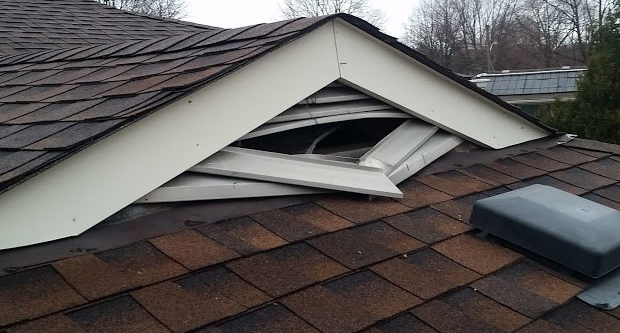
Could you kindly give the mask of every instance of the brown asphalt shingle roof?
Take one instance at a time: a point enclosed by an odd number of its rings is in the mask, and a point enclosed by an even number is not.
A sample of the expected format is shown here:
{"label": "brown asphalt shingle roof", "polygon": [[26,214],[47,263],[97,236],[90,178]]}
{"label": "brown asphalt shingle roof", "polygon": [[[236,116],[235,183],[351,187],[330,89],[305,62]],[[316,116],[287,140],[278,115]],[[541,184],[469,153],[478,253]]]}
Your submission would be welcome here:
{"label": "brown asphalt shingle roof", "polygon": [[0,55],[7,55],[31,52],[35,50],[42,50],[65,49],[80,46],[117,43],[123,41],[133,41],[137,44],[141,41],[161,37],[178,35],[195,32],[210,31],[218,31],[218,28],[170,19],[165,19],[132,13],[116,9],[91,0],[21,0],[19,1],[0,1]]}
{"label": "brown asphalt shingle roof", "polygon": [[[575,295],[593,282],[589,279],[520,248],[480,233],[466,223],[474,200],[510,190],[497,182],[497,173],[479,173],[474,180],[466,170],[485,170],[478,165],[411,179],[401,185],[408,207],[391,199],[373,200],[344,194],[315,196],[300,204],[209,224],[198,219],[186,224],[187,230],[153,238],[117,248],[89,253],[21,269],[7,269],[0,278],[0,331],[15,332],[322,332],[430,332],[434,333],[489,332],[619,332],[620,312],[599,310],[576,299]],[[620,206],[620,182],[616,179],[585,184],[578,177],[563,177],[566,182],[550,183],[559,172],[578,173],[589,178],[604,177],[586,170],[597,166],[594,170],[613,176],[618,169],[614,163],[620,156],[617,146],[597,143],[594,150],[577,150],[589,142],[577,139],[562,146],[509,157],[504,165],[519,166],[522,159],[537,160],[532,155],[552,155],[565,165],[565,169],[553,172],[537,169],[536,176],[508,183],[508,187],[543,179],[549,184],[579,189],[583,196],[595,195]],[[447,180],[464,184],[488,184],[454,196],[445,193]],[[175,222],[173,210],[161,214]],[[161,220],[157,213],[145,219]]]}
{"label": "brown asphalt shingle roof", "polygon": [[[6,268],[0,275],[0,332],[290,332],[515,332],[585,331],[612,332],[620,326],[620,312],[603,312],[573,299],[590,281],[510,245],[480,235],[467,224],[474,201],[539,181],[614,207],[620,207],[619,146],[578,139],[569,144],[484,164],[417,177],[401,184],[403,199],[377,198],[373,200],[345,194],[315,196],[295,205],[210,224],[209,211],[198,204],[141,218],[142,223],[180,223],[185,230],[106,249],[76,248],[70,257],[25,268]],[[85,0],[37,1],[22,0],[18,2],[0,1],[0,11],[12,17],[0,23],[0,104],[0,190],[5,189],[112,132],[300,36],[327,19],[302,19],[226,30],[124,13]],[[441,68],[418,55],[411,56],[441,73]],[[65,21],[69,9],[78,19]]]}

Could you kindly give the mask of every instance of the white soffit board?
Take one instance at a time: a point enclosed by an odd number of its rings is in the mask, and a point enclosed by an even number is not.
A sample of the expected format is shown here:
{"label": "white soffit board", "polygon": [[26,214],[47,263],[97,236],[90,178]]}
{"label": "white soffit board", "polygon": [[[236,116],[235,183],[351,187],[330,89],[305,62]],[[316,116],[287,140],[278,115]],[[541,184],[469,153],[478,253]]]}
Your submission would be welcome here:
{"label": "white soffit board", "polygon": [[307,158],[277,153],[267,152],[249,149],[230,147],[226,147],[210,157],[194,166],[188,171],[228,176],[284,183],[289,184],[373,195],[401,198],[403,193],[383,174],[382,169],[366,167],[339,162]]}
{"label": "white soffit board", "polygon": [[337,18],[334,22],[336,40],[342,81],[368,94],[456,135],[468,139],[481,145],[497,149],[548,136],[550,133],[431,69],[342,20]]}
{"label": "white soffit board", "polygon": [[386,174],[390,173],[408,157],[413,153],[438,130],[438,128],[423,122],[414,120],[407,120],[379,142],[368,152],[360,158],[359,164],[364,166],[377,167],[383,169]]}
{"label": "white soffit board", "polygon": [[[206,158],[289,108],[307,96],[338,79],[339,73],[332,21],[309,34],[278,49],[242,68],[177,101],[129,126],[103,139],[27,181],[0,195],[0,249],[22,246],[78,235]],[[170,135],[170,128],[183,129]],[[295,84],[290,83],[293,76]]]}
{"label": "white soffit board", "polygon": [[136,203],[152,203],[175,202],[203,200],[230,199],[241,198],[275,196],[313,194],[329,192],[327,190],[291,185],[269,182],[236,178],[186,172],[182,174],[136,201]]}
{"label": "white soffit board", "polygon": [[315,118],[353,113],[394,109],[392,106],[369,97],[365,100],[353,101],[338,103],[334,103],[311,105],[295,106],[289,109],[267,122],[269,123],[282,122]]}
{"label": "white soffit board", "polygon": [[334,123],[339,122],[353,120],[375,118],[412,118],[411,115],[393,108],[390,110],[362,112],[338,115],[302,120],[284,122],[272,123],[261,126],[239,139],[239,140],[243,140],[267,135],[299,128],[307,127],[322,124]]}
{"label": "white soffit board", "polygon": [[389,178],[394,184],[398,184],[410,177],[438,158],[456,147],[465,140],[446,132],[440,131],[436,133],[419,148],[393,171],[389,174]]}

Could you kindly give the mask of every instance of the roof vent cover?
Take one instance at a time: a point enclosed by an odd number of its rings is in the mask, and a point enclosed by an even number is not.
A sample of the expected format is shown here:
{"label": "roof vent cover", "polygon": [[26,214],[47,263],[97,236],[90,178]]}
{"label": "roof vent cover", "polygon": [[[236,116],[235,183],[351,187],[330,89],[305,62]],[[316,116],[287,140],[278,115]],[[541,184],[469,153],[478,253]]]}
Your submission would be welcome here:
{"label": "roof vent cover", "polygon": [[588,276],[597,278],[620,266],[620,212],[610,208],[563,191],[543,185],[533,185],[524,188],[477,201],[474,206],[470,221],[476,227],[553,260]]}

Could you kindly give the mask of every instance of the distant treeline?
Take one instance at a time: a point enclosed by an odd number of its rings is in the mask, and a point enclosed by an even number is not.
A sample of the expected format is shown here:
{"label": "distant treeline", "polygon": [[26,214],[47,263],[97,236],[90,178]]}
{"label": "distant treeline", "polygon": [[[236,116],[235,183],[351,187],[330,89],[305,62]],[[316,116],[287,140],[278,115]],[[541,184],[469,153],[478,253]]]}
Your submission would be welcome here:
{"label": "distant treeline", "polygon": [[404,42],[425,54],[433,60],[459,73],[472,74],[493,70],[556,67],[566,65],[584,65],[592,51],[594,33],[603,22],[612,4],[612,0],[423,0],[414,12],[407,25]]}

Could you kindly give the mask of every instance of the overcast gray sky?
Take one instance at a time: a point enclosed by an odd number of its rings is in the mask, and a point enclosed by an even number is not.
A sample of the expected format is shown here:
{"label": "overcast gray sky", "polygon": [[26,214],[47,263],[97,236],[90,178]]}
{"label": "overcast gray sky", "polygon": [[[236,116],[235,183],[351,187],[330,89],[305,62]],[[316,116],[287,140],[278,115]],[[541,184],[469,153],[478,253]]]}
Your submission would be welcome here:
{"label": "overcast gray sky", "polygon": [[[184,19],[189,21],[227,28],[239,27],[259,23],[272,22],[282,19],[278,6],[281,0],[187,0],[189,7],[188,9],[189,15]],[[403,25],[407,20],[418,0],[369,0],[373,6],[382,10],[386,15],[387,21],[383,31],[388,34],[400,38],[404,34]]]}

